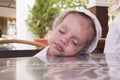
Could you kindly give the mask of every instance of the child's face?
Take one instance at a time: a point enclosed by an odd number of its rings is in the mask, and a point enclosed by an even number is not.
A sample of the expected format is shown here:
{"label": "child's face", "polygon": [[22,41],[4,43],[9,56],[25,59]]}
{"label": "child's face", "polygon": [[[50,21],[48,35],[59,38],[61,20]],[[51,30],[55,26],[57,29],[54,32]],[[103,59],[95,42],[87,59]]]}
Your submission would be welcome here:
{"label": "child's face", "polygon": [[91,28],[91,26],[87,20],[78,14],[72,14],[74,13],[70,14],[61,22],[62,23],[58,25],[52,34],[48,41],[50,47],[48,51],[48,55],[63,56],[73,56],[80,52],[81,51],[85,50],[88,46],[87,45],[89,41],[93,38],[94,32],[93,28]]}

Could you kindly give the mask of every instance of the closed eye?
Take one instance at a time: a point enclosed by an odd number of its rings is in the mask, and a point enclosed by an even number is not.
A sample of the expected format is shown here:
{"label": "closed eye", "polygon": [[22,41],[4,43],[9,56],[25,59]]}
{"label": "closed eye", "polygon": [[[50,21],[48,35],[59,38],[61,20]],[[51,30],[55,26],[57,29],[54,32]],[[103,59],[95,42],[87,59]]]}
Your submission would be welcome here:
{"label": "closed eye", "polygon": [[63,34],[65,34],[65,30],[61,28],[60,30],[59,28],[59,32]]}
{"label": "closed eye", "polygon": [[78,40],[74,39],[73,38],[72,42],[74,46],[79,46],[80,44]]}

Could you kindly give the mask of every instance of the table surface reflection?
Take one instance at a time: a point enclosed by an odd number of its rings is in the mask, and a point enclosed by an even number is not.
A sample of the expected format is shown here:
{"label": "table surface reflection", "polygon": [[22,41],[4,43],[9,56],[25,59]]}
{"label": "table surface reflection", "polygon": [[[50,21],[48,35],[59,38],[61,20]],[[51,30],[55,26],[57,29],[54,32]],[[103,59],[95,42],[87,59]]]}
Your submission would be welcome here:
{"label": "table surface reflection", "polygon": [[[113,58],[113,57],[109,59],[110,58],[106,58],[105,54],[93,54],[91,55],[84,55],[73,57],[48,57],[48,63],[46,63],[43,61],[39,59],[34,57],[30,57],[14,58],[1,58],[0,61],[0,80],[119,80],[120,78],[120,76],[118,76],[120,72],[119,65],[114,59],[113,62],[112,61]],[[112,64],[113,65],[109,64],[112,62]]]}

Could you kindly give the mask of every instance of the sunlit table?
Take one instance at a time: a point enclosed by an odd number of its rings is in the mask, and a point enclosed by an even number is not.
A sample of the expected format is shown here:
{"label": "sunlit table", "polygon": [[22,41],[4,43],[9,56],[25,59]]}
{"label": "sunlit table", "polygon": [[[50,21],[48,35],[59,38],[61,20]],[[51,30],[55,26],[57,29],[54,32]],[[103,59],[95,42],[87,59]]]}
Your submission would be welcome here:
{"label": "sunlit table", "polygon": [[[120,74],[119,76],[120,71],[119,67],[120,67],[118,63],[114,60],[113,60],[114,62],[113,63],[112,60],[113,57],[109,59],[110,58],[105,58],[107,57],[103,54],[94,54],[90,55],[83,55],[75,57],[48,57],[47,60],[49,62],[45,62],[37,58],[33,57],[29,57],[13,58],[1,58],[0,61],[0,80],[119,80],[120,78]],[[109,64],[109,62],[112,63],[112,67],[111,68],[111,64]],[[115,72],[116,70],[117,72],[117,73]]]}

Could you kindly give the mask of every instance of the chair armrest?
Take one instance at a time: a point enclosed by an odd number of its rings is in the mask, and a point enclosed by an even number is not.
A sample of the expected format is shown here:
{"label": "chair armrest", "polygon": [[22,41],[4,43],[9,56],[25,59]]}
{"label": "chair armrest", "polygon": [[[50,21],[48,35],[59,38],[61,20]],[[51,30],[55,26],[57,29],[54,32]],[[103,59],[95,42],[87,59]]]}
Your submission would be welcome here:
{"label": "chair armrest", "polygon": [[38,49],[41,49],[45,47],[46,45],[43,44],[38,42],[30,41],[26,40],[14,39],[7,39],[5,40],[0,40],[0,44],[13,43],[25,44],[32,45],[38,47],[40,48]]}

